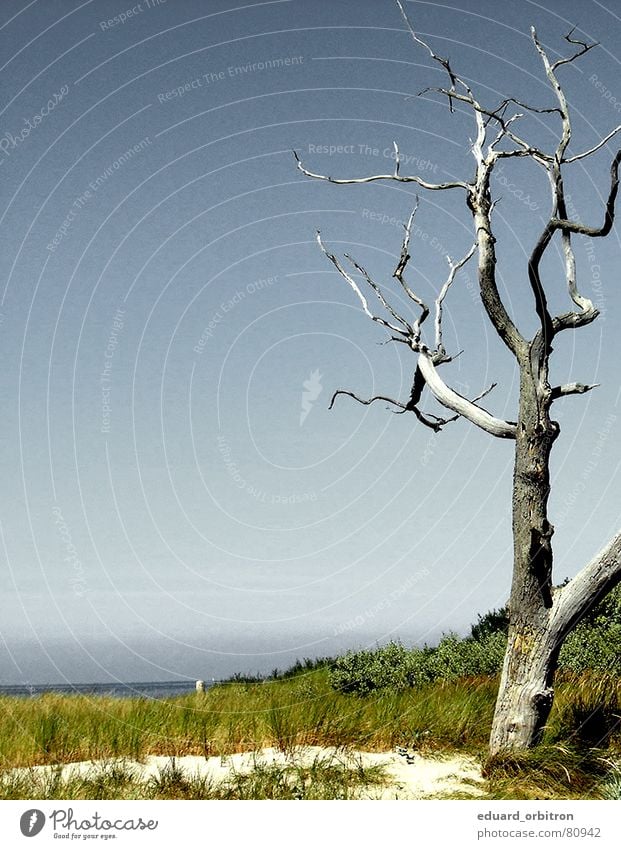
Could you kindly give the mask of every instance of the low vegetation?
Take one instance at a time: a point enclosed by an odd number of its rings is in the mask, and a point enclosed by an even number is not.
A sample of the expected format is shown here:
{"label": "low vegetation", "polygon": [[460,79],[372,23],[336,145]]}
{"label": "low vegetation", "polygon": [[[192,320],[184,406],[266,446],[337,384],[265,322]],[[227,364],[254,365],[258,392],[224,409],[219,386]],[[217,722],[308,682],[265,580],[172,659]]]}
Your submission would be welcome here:
{"label": "low vegetation", "polygon": [[[400,691],[434,681],[454,681],[465,677],[498,675],[501,669],[506,647],[508,621],[506,607],[480,616],[467,638],[460,638],[454,634],[445,635],[437,646],[408,649],[395,642],[375,649],[348,653],[334,661],[330,666],[330,682],[335,689],[343,693],[366,695],[379,690]],[[562,648],[559,660],[560,673],[587,673],[598,672],[621,677],[621,584],[594,609],[569,636]]]}
{"label": "low vegetation", "polygon": [[[335,660],[301,661],[293,674],[278,672],[268,679],[234,680],[216,685],[205,693],[159,699],[49,694],[28,698],[0,697],[0,797],[11,798],[350,798],[361,784],[379,781],[381,777],[349,763],[296,765],[295,752],[301,746],[336,747],[343,750],[386,751],[399,746],[429,754],[471,754],[481,759],[489,798],[620,798],[621,773],[617,767],[621,751],[621,654],[618,650],[621,621],[621,593],[617,591],[594,612],[564,647],[554,706],[541,747],[522,755],[485,760],[503,650],[505,619],[501,610],[482,616],[465,640],[449,634],[436,646],[413,651],[395,643],[370,651],[351,653]],[[252,773],[235,776],[216,787],[204,778],[191,779],[175,770],[174,757],[192,754],[206,757],[256,751],[272,746],[289,755],[288,767],[257,764]],[[66,782],[52,769],[35,797],[27,772],[15,773],[15,768],[93,760],[110,765],[99,774]],[[141,761],[151,754],[171,757],[169,769],[145,787],[122,765],[122,759]]]}
{"label": "low vegetation", "polygon": [[140,779],[131,763],[120,761],[103,762],[89,771],[87,775],[63,777],[61,766],[56,766],[44,775],[12,771],[0,775],[0,792],[3,799],[127,799],[297,800],[355,799],[364,791],[385,786],[386,776],[381,766],[365,766],[352,754],[343,753],[337,760],[318,757],[307,763],[293,756],[286,764],[265,763],[258,757],[250,771],[232,771],[226,779],[219,781],[197,772],[189,775],[177,765],[174,757],[146,781]]}

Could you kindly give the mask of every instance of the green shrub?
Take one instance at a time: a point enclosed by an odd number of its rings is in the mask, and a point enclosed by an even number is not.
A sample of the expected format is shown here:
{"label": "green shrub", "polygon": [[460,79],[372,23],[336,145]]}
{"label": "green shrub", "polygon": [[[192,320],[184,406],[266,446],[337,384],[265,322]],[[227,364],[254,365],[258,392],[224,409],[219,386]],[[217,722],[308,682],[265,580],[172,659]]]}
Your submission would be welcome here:
{"label": "green shrub", "polygon": [[437,648],[407,649],[396,641],[371,651],[350,652],[334,661],[329,674],[329,680],[332,687],[341,693],[353,693],[362,696],[378,690],[399,691],[437,680],[450,681],[465,677],[493,675],[499,671],[504,654],[506,639],[502,633],[495,633],[482,640],[460,639],[455,633],[444,636]]}
{"label": "green shrub", "polygon": [[376,690],[388,689],[398,691],[420,684],[430,679],[427,673],[425,660],[426,650],[408,650],[397,642],[392,642],[378,649],[355,652],[349,652],[335,660],[330,670],[329,680],[333,688],[343,693],[354,693],[362,696]]}
{"label": "green shrub", "polygon": [[[389,690],[399,691],[434,681],[451,681],[466,677],[494,676],[500,673],[506,647],[508,623],[507,607],[479,616],[468,637],[462,638],[453,633],[445,634],[436,647],[406,648],[397,641],[374,650],[352,651],[334,661],[330,666],[329,681],[332,687],[342,693],[352,693],[363,696],[375,691]],[[567,673],[582,673],[591,670],[621,676],[621,584],[595,607],[568,637],[560,653],[559,668]]]}
{"label": "green shrub", "polygon": [[576,673],[592,670],[610,673],[614,675],[621,675],[621,584],[599,603],[570,634],[562,647],[558,663],[562,669]]}
{"label": "green shrub", "polygon": [[469,638],[461,639],[455,634],[450,634],[443,637],[436,649],[429,654],[428,665],[431,680],[454,680],[458,678],[491,675],[497,674],[501,668],[506,646],[506,636],[501,632],[496,632],[477,640]]}

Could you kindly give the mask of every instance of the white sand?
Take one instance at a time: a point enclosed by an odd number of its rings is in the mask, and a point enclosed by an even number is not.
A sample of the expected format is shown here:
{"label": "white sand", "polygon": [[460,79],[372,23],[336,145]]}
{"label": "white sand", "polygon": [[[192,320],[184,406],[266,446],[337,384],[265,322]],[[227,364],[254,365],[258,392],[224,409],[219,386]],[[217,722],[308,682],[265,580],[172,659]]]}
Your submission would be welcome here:
{"label": "white sand", "polygon": [[[361,799],[421,799],[457,793],[475,797],[483,794],[480,768],[474,759],[463,756],[443,757],[428,757],[413,752],[408,763],[405,757],[395,752],[372,753],[349,750],[345,753],[331,748],[317,747],[303,747],[288,756],[277,749],[267,748],[258,752],[228,755],[224,757],[181,756],[174,759],[174,765],[188,776],[206,776],[215,781],[222,781],[235,772],[250,772],[257,763],[284,765],[288,763],[311,764],[315,761],[355,764],[360,763],[366,766],[383,765],[388,779],[388,785],[367,788],[361,791]],[[171,758],[164,756],[148,756],[143,763],[126,759],[117,760],[76,762],[57,766],[41,766],[17,769],[15,773],[29,775],[33,781],[45,780],[54,771],[60,769],[62,779],[92,776],[116,763],[132,771],[138,780],[146,781],[171,766]]]}

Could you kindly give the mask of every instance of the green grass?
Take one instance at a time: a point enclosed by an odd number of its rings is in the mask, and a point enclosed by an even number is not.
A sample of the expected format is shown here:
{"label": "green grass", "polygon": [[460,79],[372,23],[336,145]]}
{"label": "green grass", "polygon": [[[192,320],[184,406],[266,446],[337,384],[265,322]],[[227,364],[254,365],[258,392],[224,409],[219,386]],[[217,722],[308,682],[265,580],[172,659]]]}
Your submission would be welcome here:
{"label": "green grass", "polygon": [[299,745],[351,746],[372,751],[385,750],[427,736],[438,749],[469,745],[475,749],[484,744],[495,698],[495,681],[484,679],[431,685],[398,693],[384,692],[364,698],[345,696],[329,688],[326,671],[320,670],[301,677],[254,684],[231,683],[215,687],[204,694],[154,700],[48,694],[28,699],[1,697],[0,768],[118,757],[140,758],[150,754],[173,756],[187,754],[211,756],[274,746],[286,752]]}
{"label": "green grass", "polygon": [[[49,694],[30,698],[0,697],[0,768],[3,772],[0,794],[5,798],[25,798],[24,782],[6,771],[18,767],[88,760],[144,759],[147,755],[223,755],[273,746],[290,755],[297,746],[325,746],[383,752],[398,745],[439,753],[474,754],[483,764],[498,683],[492,678],[475,678],[433,683],[395,693],[388,690],[362,697],[339,694],[329,686],[327,669],[319,668],[298,676],[258,683],[227,683],[200,694],[156,700]],[[611,770],[611,762],[621,749],[621,679],[600,674],[562,675],[557,684],[555,704],[542,748],[515,761],[487,765],[488,788],[493,798],[597,798],[619,791],[619,774]],[[222,798],[223,788],[216,789],[201,779],[191,780],[173,771],[169,773],[145,790],[117,763],[111,775],[91,776],[83,786],[68,786],[52,775],[48,780],[54,792],[40,798]],[[296,798],[294,790],[304,798],[328,798],[354,779],[332,776],[327,766],[293,775],[284,768],[257,765],[255,777],[237,776],[237,783],[228,787],[229,798]]]}

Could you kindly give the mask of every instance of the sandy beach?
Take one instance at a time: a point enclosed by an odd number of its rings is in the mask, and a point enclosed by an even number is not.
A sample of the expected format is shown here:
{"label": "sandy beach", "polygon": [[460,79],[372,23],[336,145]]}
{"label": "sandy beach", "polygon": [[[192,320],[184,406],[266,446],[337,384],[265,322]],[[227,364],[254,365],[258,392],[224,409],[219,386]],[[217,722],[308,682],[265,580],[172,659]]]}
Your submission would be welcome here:
{"label": "sandy beach", "polygon": [[63,780],[91,777],[115,765],[131,771],[137,780],[145,783],[173,766],[189,777],[201,776],[220,783],[235,773],[248,773],[258,766],[298,764],[329,763],[383,767],[387,778],[386,785],[364,787],[360,792],[360,799],[426,799],[456,794],[474,798],[483,794],[480,766],[474,759],[465,756],[433,757],[411,752],[406,755],[397,751],[375,753],[352,750],[345,751],[326,747],[311,746],[298,748],[286,753],[274,748],[266,748],[259,751],[234,754],[220,757],[182,756],[173,758],[162,756],[148,756],[143,762],[127,759],[96,761],[86,761],[15,769],[15,774],[28,776],[33,783],[43,782],[58,769]]}

